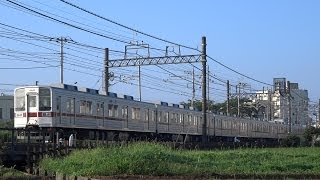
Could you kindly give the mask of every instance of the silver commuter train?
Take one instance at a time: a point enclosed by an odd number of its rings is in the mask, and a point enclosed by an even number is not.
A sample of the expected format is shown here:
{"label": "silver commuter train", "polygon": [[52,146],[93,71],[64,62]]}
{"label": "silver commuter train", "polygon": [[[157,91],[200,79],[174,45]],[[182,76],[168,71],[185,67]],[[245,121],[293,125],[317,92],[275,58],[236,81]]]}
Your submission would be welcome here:
{"label": "silver commuter train", "polygon": [[[24,128],[31,126],[46,128],[76,129],[99,130],[130,133],[131,132],[189,136],[202,136],[202,112],[194,110],[193,109],[182,105],[170,104],[164,102],[154,103],[135,101],[132,96],[124,95],[120,97],[114,93],[107,93],[92,89],[63,84],[59,84],[48,86],[29,86],[16,88],[14,94],[14,109],[15,113],[14,128]],[[288,135],[288,126],[283,124],[278,124],[270,122],[227,116],[217,115],[208,112],[207,119],[207,131],[208,137],[228,137],[251,138],[279,139],[284,138]],[[299,135],[303,133],[303,127],[299,126],[292,126],[292,133]]]}

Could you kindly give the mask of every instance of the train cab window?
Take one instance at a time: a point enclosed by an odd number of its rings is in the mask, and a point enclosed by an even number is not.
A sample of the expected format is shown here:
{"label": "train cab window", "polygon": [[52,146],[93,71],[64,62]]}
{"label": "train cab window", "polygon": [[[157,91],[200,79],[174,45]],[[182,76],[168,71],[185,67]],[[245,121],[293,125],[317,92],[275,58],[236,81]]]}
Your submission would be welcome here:
{"label": "train cab window", "polygon": [[17,89],[15,92],[15,96],[14,94],[15,100],[15,110],[18,111],[24,111],[25,109],[25,89],[23,88],[21,89]]}
{"label": "train cab window", "polygon": [[42,111],[50,111],[51,109],[51,93],[49,88],[40,88],[39,91],[39,110]]}

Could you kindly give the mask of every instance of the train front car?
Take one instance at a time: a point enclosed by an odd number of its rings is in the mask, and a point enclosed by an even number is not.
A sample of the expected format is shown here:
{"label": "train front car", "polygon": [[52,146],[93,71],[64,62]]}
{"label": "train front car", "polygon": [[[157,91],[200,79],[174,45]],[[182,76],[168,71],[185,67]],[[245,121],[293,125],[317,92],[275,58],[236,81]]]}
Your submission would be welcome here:
{"label": "train front car", "polygon": [[17,88],[16,87],[14,95],[14,109],[15,113],[14,122],[14,128],[24,128],[32,126],[33,127],[41,127],[43,126],[48,127],[52,127],[52,117],[53,117],[51,96],[51,88],[48,87],[31,86],[27,87],[23,87]]}

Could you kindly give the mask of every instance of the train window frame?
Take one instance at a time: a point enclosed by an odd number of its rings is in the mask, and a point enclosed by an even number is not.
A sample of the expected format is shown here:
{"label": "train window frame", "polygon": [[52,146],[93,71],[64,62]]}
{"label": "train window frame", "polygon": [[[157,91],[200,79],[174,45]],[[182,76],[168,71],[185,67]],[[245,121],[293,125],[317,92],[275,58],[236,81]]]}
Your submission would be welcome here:
{"label": "train window frame", "polygon": [[15,96],[14,94],[15,100],[15,111],[25,111],[26,104],[25,101],[25,88],[19,88],[21,89],[17,89],[15,92]]}
{"label": "train window frame", "polygon": [[80,100],[80,107],[79,105],[80,114],[92,115],[93,111],[92,110],[92,106],[93,102],[91,101],[84,100]]}
{"label": "train window frame", "polygon": [[141,118],[141,108],[132,107],[131,110],[132,119],[135,120],[140,120]]}
{"label": "train window frame", "polygon": [[52,107],[51,100],[51,90],[50,88],[46,88],[42,87],[43,88],[39,88],[39,111],[51,111]]}

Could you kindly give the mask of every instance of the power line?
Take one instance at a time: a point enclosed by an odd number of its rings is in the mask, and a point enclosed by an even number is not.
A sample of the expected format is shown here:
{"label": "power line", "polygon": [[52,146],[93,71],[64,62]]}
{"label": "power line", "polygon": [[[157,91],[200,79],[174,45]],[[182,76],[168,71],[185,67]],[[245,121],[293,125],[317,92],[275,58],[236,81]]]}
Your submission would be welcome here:
{"label": "power line", "polygon": [[112,20],[109,19],[101,16],[97,14],[80,7],[76,5],[71,3],[64,0],[59,0],[62,1],[64,3],[76,8],[87,13],[102,19],[117,25],[130,30],[143,35],[159,40],[167,43],[182,47],[189,49],[190,49],[194,50],[199,51],[198,49],[190,47],[173,42],[157,37],[143,32],[121,24]]}

